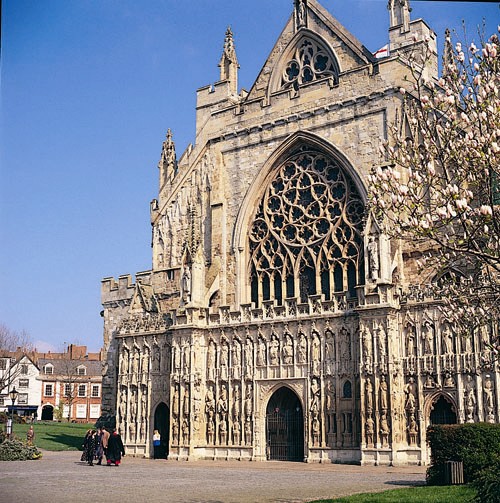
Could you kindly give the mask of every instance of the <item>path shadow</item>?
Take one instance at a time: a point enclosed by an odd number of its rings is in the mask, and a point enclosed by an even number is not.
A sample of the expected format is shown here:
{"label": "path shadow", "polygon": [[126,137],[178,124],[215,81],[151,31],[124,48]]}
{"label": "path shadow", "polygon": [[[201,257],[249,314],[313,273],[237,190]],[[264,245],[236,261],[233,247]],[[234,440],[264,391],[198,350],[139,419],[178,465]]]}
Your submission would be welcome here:
{"label": "path shadow", "polygon": [[62,433],[54,434],[49,433],[45,435],[47,439],[66,446],[69,448],[73,448],[80,451],[82,450],[83,439],[78,436],[74,436]]}
{"label": "path shadow", "polygon": [[388,485],[403,486],[425,486],[426,484],[425,480],[397,480],[393,481],[387,481],[384,483]]}

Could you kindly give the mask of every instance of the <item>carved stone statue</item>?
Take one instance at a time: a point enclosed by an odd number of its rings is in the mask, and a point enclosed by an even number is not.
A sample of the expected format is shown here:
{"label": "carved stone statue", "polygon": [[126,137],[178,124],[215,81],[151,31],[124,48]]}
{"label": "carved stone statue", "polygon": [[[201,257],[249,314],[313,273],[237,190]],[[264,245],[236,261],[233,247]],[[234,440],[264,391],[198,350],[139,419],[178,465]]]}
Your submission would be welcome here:
{"label": "carved stone statue", "polygon": [[301,28],[301,27],[305,26],[306,21],[305,16],[306,18],[306,6],[305,8],[304,0],[296,0],[296,18],[297,28]]}
{"label": "carved stone statue", "polygon": [[483,385],[484,397],[484,404],[486,412],[486,418],[488,422],[494,422],[494,413],[493,415],[494,407],[493,383],[490,376],[491,375],[486,375]]}
{"label": "carved stone statue", "polygon": [[307,341],[305,335],[301,332],[299,339],[298,350],[298,354],[297,359],[299,364],[305,364],[307,361]]}
{"label": "carved stone statue", "polygon": [[220,421],[226,422],[227,418],[228,408],[228,404],[227,389],[225,385],[222,385],[219,399],[217,405],[217,412],[219,413],[220,417]]}
{"label": "carved stone statue", "polygon": [[423,326],[423,331],[422,335],[423,341],[424,354],[434,354],[434,333],[432,325],[426,321]]}
{"label": "carved stone statue", "polygon": [[365,383],[365,399],[366,409],[368,414],[372,414],[371,413],[373,409],[373,387],[372,383],[370,379],[367,379]]}
{"label": "carved stone statue", "polygon": [[410,377],[409,381],[405,387],[406,400],[405,405],[405,409],[411,411],[409,412],[414,413],[416,409],[417,395],[416,384],[414,378]]}
{"label": "carved stone statue", "polygon": [[368,260],[370,279],[374,281],[379,278],[379,271],[380,267],[379,258],[378,242],[377,241],[376,236],[370,234],[369,239],[367,246],[368,254]]}
{"label": "carved stone statue", "polygon": [[223,367],[228,367],[229,363],[229,348],[227,343],[225,340],[221,343],[220,358],[220,366]]}
{"label": "carved stone statue", "polygon": [[373,446],[374,438],[375,427],[374,422],[371,416],[371,414],[367,414],[366,420],[365,423],[365,432],[366,444],[369,446]]}
{"label": "carved stone statue", "polygon": [[269,361],[270,365],[278,365],[279,363],[279,343],[278,339],[276,335],[272,335],[269,347]]}
{"label": "carved stone statue", "polygon": [[191,271],[189,266],[185,266],[181,279],[180,288],[181,299],[183,303],[189,303],[191,299]]}
{"label": "carved stone statue", "polygon": [[454,335],[449,324],[447,323],[443,326],[442,333],[442,342],[443,352],[446,354],[452,354],[453,352],[453,339]]}
{"label": "carved stone statue", "polygon": [[388,410],[388,386],[387,384],[385,375],[380,376],[379,391],[379,400],[380,408],[383,412]]}
{"label": "carved stone statue", "polygon": [[382,443],[382,447],[386,447],[388,444],[388,436],[390,432],[389,426],[386,413],[382,413],[380,417],[380,434]]}
{"label": "carved stone statue", "polygon": [[410,414],[410,417],[408,422],[408,426],[409,444],[411,446],[417,445],[418,427],[414,414]]}
{"label": "carved stone statue", "polygon": [[468,374],[467,381],[464,392],[464,402],[466,414],[466,422],[474,422],[474,416],[476,404],[475,387],[472,376]]}
{"label": "carved stone statue", "polygon": [[253,367],[253,341],[249,338],[246,339],[245,350],[245,364],[247,369],[249,369]]}
{"label": "carved stone statue", "polygon": [[246,422],[252,421],[251,420],[253,412],[252,386],[249,383],[246,388],[246,392],[245,396],[244,407],[245,418]]}
{"label": "carved stone statue", "polygon": [[413,325],[409,324],[406,329],[406,352],[407,356],[414,356],[415,354],[415,341],[416,337],[415,328]]}
{"label": "carved stone statue", "polygon": [[285,335],[284,343],[283,348],[283,362],[285,365],[289,365],[293,363],[293,344],[292,339],[290,335]]}
{"label": "carved stone statue", "polygon": [[257,366],[265,366],[266,364],[266,347],[264,339],[260,336],[258,340],[257,357]]}
{"label": "carved stone statue", "polygon": [[311,403],[310,410],[313,411],[319,411],[320,409],[320,385],[318,379],[315,377],[313,377],[311,383]]}

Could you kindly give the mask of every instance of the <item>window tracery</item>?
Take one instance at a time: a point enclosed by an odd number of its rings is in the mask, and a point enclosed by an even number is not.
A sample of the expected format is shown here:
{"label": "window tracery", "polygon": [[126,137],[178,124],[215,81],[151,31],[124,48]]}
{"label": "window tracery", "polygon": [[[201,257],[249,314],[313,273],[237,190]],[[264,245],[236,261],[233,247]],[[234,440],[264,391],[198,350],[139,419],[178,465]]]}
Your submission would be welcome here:
{"label": "window tracery", "polygon": [[335,85],[338,83],[338,69],[337,62],[327,49],[315,41],[309,38],[304,38],[297,46],[292,56],[287,63],[283,71],[281,82],[281,89],[285,89],[292,88],[296,90],[302,85],[327,77],[333,77]]}
{"label": "window tracery", "polygon": [[355,287],[364,283],[362,226],[364,213],[364,205],[352,179],[346,174],[335,160],[321,152],[308,147],[303,147],[297,152],[293,153],[280,165],[262,197],[249,232],[249,240],[251,259],[251,272],[252,301],[257,305],[262,301],[274,299],[281,305],[283,298],[298,297],[305,303],[309,295],[323,294],[329,300],[334,292],[348,292],[351,297],[355,297]]}

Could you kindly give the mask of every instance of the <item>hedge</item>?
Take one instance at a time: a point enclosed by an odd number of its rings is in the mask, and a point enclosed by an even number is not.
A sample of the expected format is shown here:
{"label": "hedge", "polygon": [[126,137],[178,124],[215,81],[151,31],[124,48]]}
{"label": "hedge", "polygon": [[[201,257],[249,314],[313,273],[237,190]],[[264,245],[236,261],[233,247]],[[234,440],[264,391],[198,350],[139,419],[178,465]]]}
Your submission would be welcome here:
{"label": "hedge", "polygon": [[34,446],[29,446],[22,442],[16,439],[11,440],[6,440],[0,444],[0,461],[20,461],[40,459],[42,457],[42,453]]}
{"label": "hedge", "polygon": [[479,474],[490,466],[500,458],[500,424],[480,423],[468,423],[457,425],[434,425],[428,428],[427,438],[431,451],[431,464],[427,471],[427,484],[432,485],[440,485],[444,483],[443,471],[445,461],[463,461],[465,483],[472,482],[478,478]]}

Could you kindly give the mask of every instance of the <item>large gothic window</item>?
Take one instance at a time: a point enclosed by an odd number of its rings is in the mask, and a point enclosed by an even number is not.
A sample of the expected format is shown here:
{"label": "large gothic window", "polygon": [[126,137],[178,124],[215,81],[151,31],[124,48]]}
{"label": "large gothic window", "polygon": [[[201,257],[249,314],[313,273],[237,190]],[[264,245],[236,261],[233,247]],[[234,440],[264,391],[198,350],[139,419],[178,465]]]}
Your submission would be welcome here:
{"label": "large gothic window", "polygon": [[289,156],[277,169],[261,200],[249,233],[250,254],[251,299],[257,306],[261,301],[274,300],[281,305],[284,298],[298,297],[301,302],[306,302],[309,295],[323,294],[329,300],[334,292],[347,292],[350,297],[356,296],[355,287],[364,283],[362,227],[363,223],[364,205],[353,181],[334,159],[315,149],[305,146]]}
{"label": "large gothic window", "polygon": [[335,59],[328,49],[312,39],[304,38],[298,45],[293,54],[286,64],[283,71],[281,82],[281,89],[293,88],[296,90],[302,85],[326,77],[333,77],[335,83],[338,83],[338,66]]}

